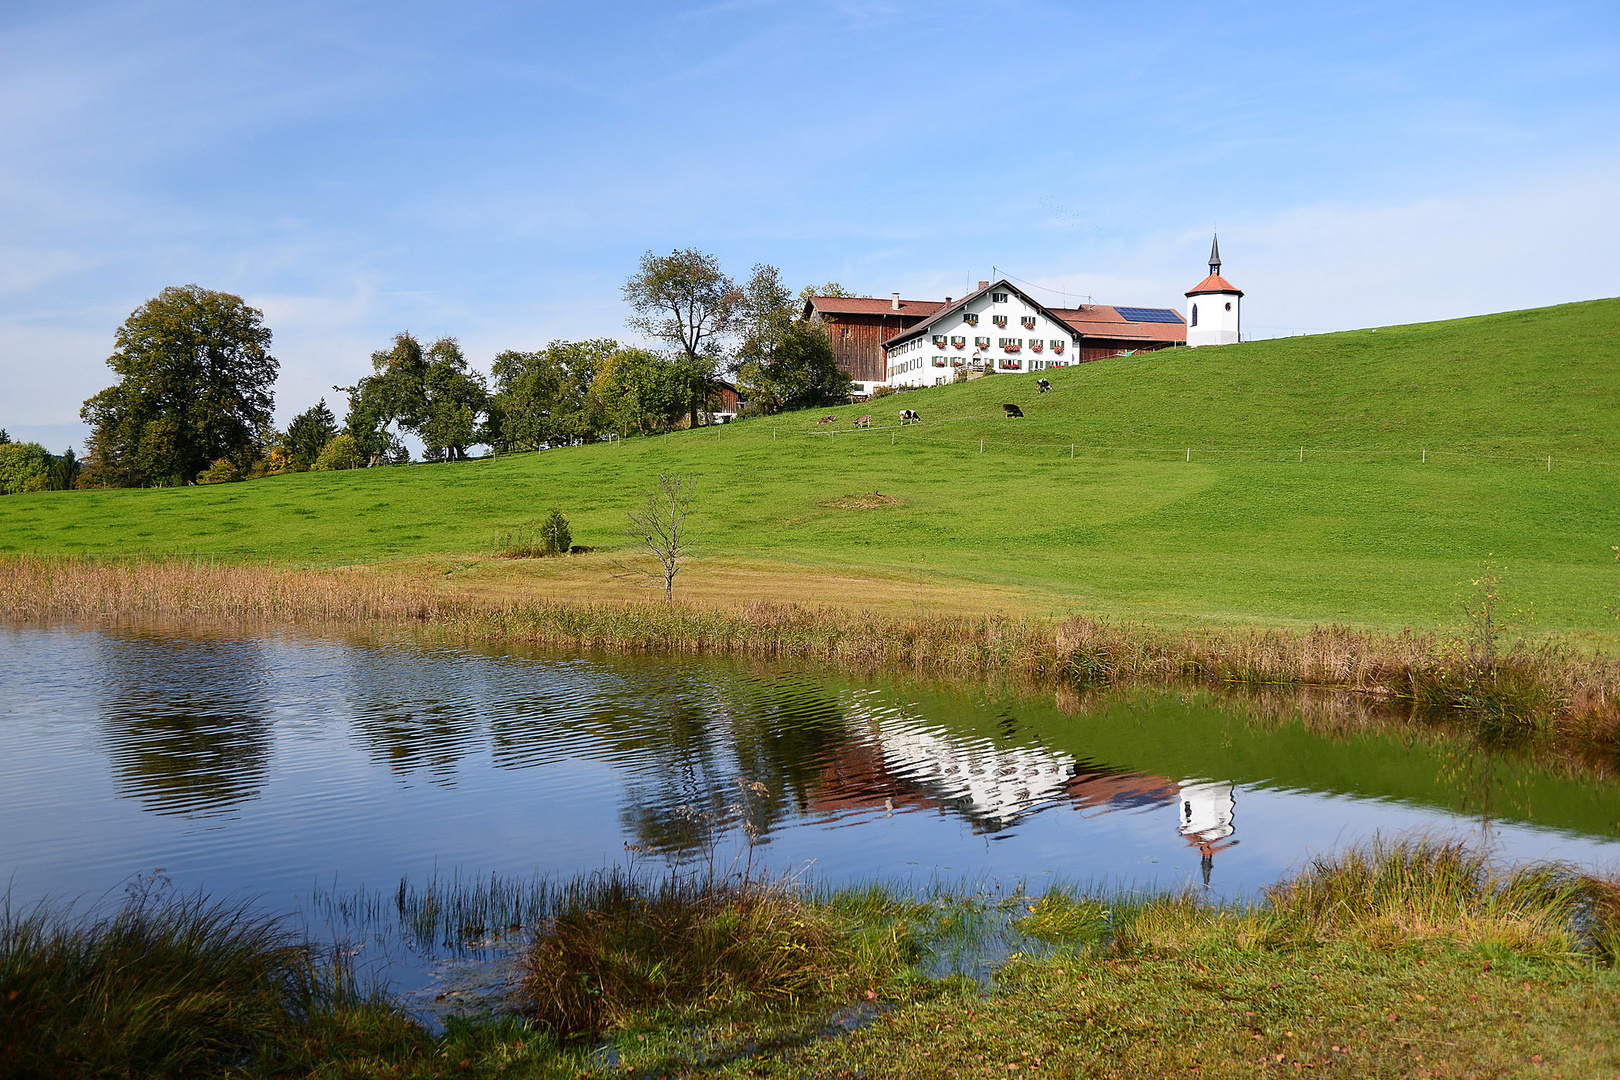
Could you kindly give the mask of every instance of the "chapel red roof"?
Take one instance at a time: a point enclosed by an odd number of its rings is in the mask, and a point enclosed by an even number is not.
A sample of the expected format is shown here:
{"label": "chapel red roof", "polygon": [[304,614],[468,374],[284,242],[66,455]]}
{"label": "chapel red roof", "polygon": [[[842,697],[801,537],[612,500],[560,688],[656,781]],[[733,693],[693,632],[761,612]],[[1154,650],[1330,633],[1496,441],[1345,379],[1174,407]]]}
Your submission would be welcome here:
{"label": "chapel red roof", "polygon": [[1212,273],[1193,289],[1188,291],[1185,295],[1190,296],[1208,293],[1234,293],[1242,297],[1242,292],[1217,273]]}

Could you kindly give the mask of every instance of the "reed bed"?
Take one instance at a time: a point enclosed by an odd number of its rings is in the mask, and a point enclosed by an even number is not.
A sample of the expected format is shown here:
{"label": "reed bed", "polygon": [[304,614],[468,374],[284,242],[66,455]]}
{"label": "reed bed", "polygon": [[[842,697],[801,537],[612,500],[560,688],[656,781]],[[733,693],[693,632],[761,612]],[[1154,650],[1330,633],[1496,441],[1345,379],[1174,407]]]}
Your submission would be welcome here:
{"label": "reed bed", "polygon": [[648,602],[614,603],[473,598],[427,580],[367,570],[310,570],[189,558],[108,559],[22,555],[0,559],[0,612],[32,621],[166,619],[285,623],[407,625],[466,642],[520,642],[539,647],[709,653],[829,665],[843,670],[904,672],[931,677],[1006,679],[1061,689],[1113,684],[1188,680],[1256,690],[1281,687],[1329,688],[1407,704],[1416,715],[1465,718],[1491,741],[1547,734],[1579,746],[1591,761],[1620,761],[1620,661],[1582,653],[1556,642],[1500,644],[1496,628],[1476,626],[1457,633],[1368,631],[1338,624],[1299,629],[1165,627],[1093,618],[1050,619],[932,614],[897,616],[854,609],[756,601],[728,608]]}
{"label": "reed bed", "polygon": [[0,612],[11,618],[31,621],[169,619],[254,622],[311,622],[338,623],[418,621],[435,618],[442,598],[423,582],[358,570],[313,570],[224,561],[209,557],[141,557],[42,556],[25,554],[0,558]]}

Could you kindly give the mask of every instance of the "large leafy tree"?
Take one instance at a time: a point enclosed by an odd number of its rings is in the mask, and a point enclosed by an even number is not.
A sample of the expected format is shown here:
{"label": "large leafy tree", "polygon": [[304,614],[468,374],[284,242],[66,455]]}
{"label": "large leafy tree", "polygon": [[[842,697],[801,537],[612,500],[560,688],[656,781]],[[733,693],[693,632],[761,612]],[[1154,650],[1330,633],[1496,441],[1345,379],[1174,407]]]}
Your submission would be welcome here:
{"label": "large leafy tree", "polygon": [[[717,259],[692,248],[660,256],[646,251],[635,274],[623,285],[623,295],[635,313],[630,326],[663,341],[680,354],[683,370],[700,373],[711,383],[719,367],[721,342],[732,329],[743,301],[742,291],[721,269]],[[689,405],[692,425],[697,424],[697,411],[707,397],[707,392],[694,396]]]}
{"label": "large leafy tree", "polygon": [[233,295],[191,285],[168,288],[133,312],[117,332],[114,352],[107,362],[121,381],[84,402],[81,417],[93,427],[87,443],[92,482],[118,486],[160,483],[190,483],[216,459],[246,462],[260,454],[274,404],[273,385],[280,364],[268,353],[272,332],[263,325],[263,314]]}
{"label": "large leafy tree", "polygon": [[711,369],[700,361],[681,356],[672,359],[644,349],[628,348],[615,353],[600,366],[593,387],[593,394],[608,424],[623,433],[633,430],[643,433],[671,430],[684,415],[699,405],[709,386]]}
{"label": "large leafy tree", "polygon": [[397,333],[392,347],[372,354],[373,374],[362,378],[354,387],[338,387],[349,394],[350,404],[347,428],[361,454],[371,463],[400,458],[404,449],[390,427],[415,433],[423,440],[427,460],[465,459],[467,449],[481,438],[478,417],[488,409],[488,391],[480,374],[469,370],[455,338],[441,338],[425,350],[410,333]]}
{"label": "large leafy tree", "polygon": [[767,412],[828,405],[845,401],[850,391],[850,378],[838,368],[832,347],[823,331],[799,318],[793,295],[781,282],[777,268],[758,264],[744,289],[738,327],[741,339],[735,363],[740,393],[751,405]]}
{"label": "large leafy tree", "polygon": [[498,354],[492,366],[495,388],[490,400],[488,426],[493,445],[502,450],[537,449],[545,445],[569,444],[599,437],[604,419],[598,400],[590,392],[599,370],[618,350],[617,343],[607,338],[578,342],[554,341],[543,350],[526,352],[510,350]]}

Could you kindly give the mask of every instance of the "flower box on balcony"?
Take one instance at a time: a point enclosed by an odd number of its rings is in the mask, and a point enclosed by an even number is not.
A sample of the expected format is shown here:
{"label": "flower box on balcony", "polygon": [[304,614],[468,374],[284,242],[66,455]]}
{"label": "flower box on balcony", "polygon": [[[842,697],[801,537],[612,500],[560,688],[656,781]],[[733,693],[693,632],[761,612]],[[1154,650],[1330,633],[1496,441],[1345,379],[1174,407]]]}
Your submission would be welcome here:
{"label": "flower box on balcony", "polygon": [[1003,358],[999,361],[999,365],[1002,369],[1009,370],[1017,370],[1021,368],[1021,360],[1016,358]]}
{"label": "flower box on balcony", "polygon": [[937,367],[942,367],[946,366],[946,357],[940,356],[932,357],[932,366]]}
{"label": "flower box on balcony", "polygon": [[1030,344],[1031,351],[1040,352],[1043,350],[1043,346],[1041,342],[1037,340],[1032,340]]}
{"label": "flower box on balcony", "polygon": [[975,348],[988,348],[990,344],[990,339],[987,337],[975,337]]}
{"label": "flower box on balcony", "polygon": [[994,324],[1000,327],[1005,327],[1008,322],[1008,317],[1004,315],[993,315],[992,320]]}
{"label": "flower box on balcony", "polygon": [[1061,354],[1064,350],[1064,342],[1053,340],[1051,344],[1052,351],[1057,354]]}
{"label": "flower box on balcony", "polygon": [[1036,318],[1031,316],[1024,317],[1021,317],[1021,324],[1027,329],[1033,330],[1036,325]]}
{"label": "flower box on balcony", "polygon": [[966,338],[962,336],[953,336],[951,339],[951,345],[955,348],[960,349],[964,347],[966,343]]}

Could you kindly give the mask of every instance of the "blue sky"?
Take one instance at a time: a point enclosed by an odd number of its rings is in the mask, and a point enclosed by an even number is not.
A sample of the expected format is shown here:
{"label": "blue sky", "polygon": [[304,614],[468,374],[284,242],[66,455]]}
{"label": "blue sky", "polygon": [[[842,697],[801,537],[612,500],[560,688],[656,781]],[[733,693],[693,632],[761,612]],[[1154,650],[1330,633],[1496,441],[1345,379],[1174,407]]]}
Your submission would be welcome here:
{"label": "blue sky", "polygon": [[1220,226],[1225,275],[1246,291],[1245,326],[1257,336],[1428,320],[1620,294],[1620,4],[1181,4],[786,2],[526,4],[10,2],[0,18],[0,427],[59,449],[80,438],[79,403],[112,381],[105,363],[117,324],[165,285],[193,283],[240,294],[265,312],[282,366],[277,408],[281,421],[367,371],[369,354],[399,330],[457,337],[480,368],[498,351],[588,335],[629,338],[619,288],[643,251],[693,246],[715,254],[735,277],[769,261],[794,285],[835,280],[866,294],[943,298],[998,270],[1062,296],[1185,310],[1184,292],[1203,276],[1211,229]]}

